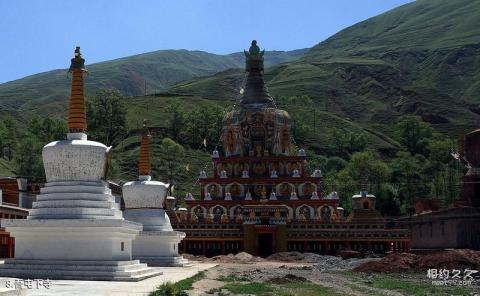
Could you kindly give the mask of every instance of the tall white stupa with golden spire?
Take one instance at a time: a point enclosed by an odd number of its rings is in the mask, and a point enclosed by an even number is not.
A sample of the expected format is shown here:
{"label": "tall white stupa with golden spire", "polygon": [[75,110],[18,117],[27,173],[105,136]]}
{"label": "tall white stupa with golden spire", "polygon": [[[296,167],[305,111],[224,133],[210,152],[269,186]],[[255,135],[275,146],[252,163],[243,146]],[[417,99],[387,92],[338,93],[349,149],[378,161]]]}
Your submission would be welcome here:
{"label": "tall white stupa with golden spire", "polygon": [[184,266],[189,265],[186,259],[178,255],[178,244],[185,237],[185,233],[173,230],[168,216],[164,209],[165,201],[168,191],[169,185],[162,182],[151,180],[150,143],[151,136],[145,123],[141,139],[139,167],[139,180],[126,183],[123,187],[123,199],[125,203],[124,218],[139,223],[143,224],[143,229],[133,242],[132,249],[132,254],[134,259],[139,259],[142,263],[146,263],[150,266]]}
{"label": "tall white stupa with golden spire", "polygon": [[0,265],[0,276],[27,278],[98,280],[117,280],[134,281],[161,274],[136,260],[132,260],[132,241],[142,228],[141,224],[125,220],[120,209],[105,181],[110,148],[101,143],[87,140],[87,131],[84,90],[84,78],[86,71],[78,46],[71,61],[70,71],[72,75],[71,94],[68,118],[68,129],[67,140],[56,141],[45,145],[42,154],[47,182],[34,203],[27,220],[2,220],[1,224],[15,239],[15,259],[5,259],[5,264]]}

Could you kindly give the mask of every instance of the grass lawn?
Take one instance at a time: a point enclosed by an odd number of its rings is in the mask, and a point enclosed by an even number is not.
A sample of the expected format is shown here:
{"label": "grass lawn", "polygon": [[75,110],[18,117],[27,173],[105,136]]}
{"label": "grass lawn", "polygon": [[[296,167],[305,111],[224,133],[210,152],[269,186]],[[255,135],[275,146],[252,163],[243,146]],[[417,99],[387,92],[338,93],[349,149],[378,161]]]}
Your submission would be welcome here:
{"label": "grass lawn", "polygon": [[418,274],[414,273],[404,274],[376,274],[368,275],[364,273],[344,272],[338,272],[352,280],[352,281],[365,284],[368,280],[371,287],[402,292],[414,296],[423,296],[436,295],[440,296],[445,295],[445,296],[456,295],[474,295],[475,292],[478,292],[478,286],[468,286],[464,287],[456,286],[433,286],[430,281],[425,281],[426,274]]}

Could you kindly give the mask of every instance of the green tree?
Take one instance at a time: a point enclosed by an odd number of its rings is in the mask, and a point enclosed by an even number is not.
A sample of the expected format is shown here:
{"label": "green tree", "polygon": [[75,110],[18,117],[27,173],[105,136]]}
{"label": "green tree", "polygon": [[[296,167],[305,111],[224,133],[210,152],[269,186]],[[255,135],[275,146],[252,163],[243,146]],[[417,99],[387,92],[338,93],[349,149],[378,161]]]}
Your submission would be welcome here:
{"label": "green tree", "polygon": [[39,141],[45,144],[56,140],[60,140],[65,139],[67,132],[67,125],[65,121],[55,119],[48,115],[46,116],[36,116],[32,118],[28,125],[27,129],[30,134],[35,136]]}
{"label": "green tree", "polygon": [[0,156],[5,158],[12,161],[14,154],[14,149],[17,143],[17,130],[15,121],[10,118],[7,118],[0,122]]}
{"label": "green tree", "polygon": [[428,124],[422,121],[420,117],[416,116],[405,116],[397,123],[396,128],[396,135],[401,144],[403,144],[410,153],[411,155],[420,154],[426,154],[427,152],[428,140],[432,138],[435,134],[434,129]]}
{"label": "green tree", "polygon": [[401,206],[400,193],[398,185],[387,183],[382,186],[382,191],[377,193],[377,199],[376,206],[379,211],[384,215],[393,216],[397,216],[401,215],[401,210],[400,212]]}
{"label": "green tree", "polygon": [[347,161],[337,156],[333,156],[333,157],[328,158],[325,165],[325,169],[327,173],[335,173],[343,169],[347,165]]}
{"label": "green tree", "polygon": [[185,151],[183,146],[177,143],[169,138],[164,138],[161,142],[160,148],[160,152],[162,156],[160,159],[153,159],[159,163],[154,166],[158,168],[159,173],[167,178],[168,183],[175,184],[179,181],[181,176],[185,173],[185,168],[178,160],[185,156]]}
{"label": "green tree", "polygon": [[365,135],[363,132],[357,133],[349,131],[344,131],[337,128],[333,128],[330,132],[331,136],[339,155],[346,155],[351,154],[365,150],[367,146],[367,140]]}
{"label": "green tree", "polygon": [[456,141],[448,138],[436,139],[430,140],[427,147],[429,154],[429,165],[424,173],[425,175],[432,176],[431,189],[431,195],[442,200],[445,206],[450,205],[459,195],[459,182],[463,174],[466,173],[464,166],[459,162],[453,159],[452,152],[458,150]]}
{"label": "green tree", "polygon": [[307,153],[308,157],[309,158],[307,163],[306,164],[306,168],[308,172],[312,172],[316,169],[320,169],[322,172],[326,172],[326,167],[327,159],[325,156],[316,154],[312,151],[308,151]]}
{"label": "green tree", "polygon": [[346,136],[347,149],[349,153],[361,152],[362,151],[366,148],[367,144],[367,140],[363,132],[359,133],[357,133],[349,132]]}
{"label": "green tree", "polygon": [[6,139],[8,131],[6,126],[3,121],[0,121],[0,157],[5,157],[6,152],[7,148],[6,148],[7,146]]}
{"label": "green tree", "polygon": [[184,132],[186,119],[185,116],[185,111],[181,107],[179,103],[176,102],[172,104],[167,108],[168,112],[171,116],[169,121],[168,122],[168,130],[169,134],[174,141],[181,142],[181,138],[183,130]]}
{"label": "green tree", "polygon": [[100,89],[93,98],[87,102],[88,128],[89,136],[93,139],[101,142],[109,146],[114,146],[122,140],[126,134],[127,128],[125,99],[119,91],[115,89]]}
{"label": "green tree", "polygon": [[20,140],[16,149],[14,160],[17,175],[25,177],[31,180],[36,181],[44,179],[44,173],[42,160],[41,155],[42,148],[44,145],[35,136],[31,134],[27,134]]}
{"label": "green tree", "polygon": [[[215,106],[206,106],[208,107],[196,108],[187,113],[186,114],[186,124],[184,124],[186,141],[193,148],[205,148],[209,150],[213,149],[214,147],[218,145],[222,129],[223,121],[222,123],[224,113],[222,108]],[[205,143],[207,147],[203,147]]]}
{"label": "green tree", "polygon": [[303,144],[306,136],[307,134],[307,125],[304,120],[305,120],[304,117],[294,114],[292,116],[292,128],[291,128],[293,139],[299,144]]}
{"label": "green tree", "polygon": [[380,160],[376,154],[370,150],[366,150],[368,151],[358,152],[353,154],[349,163],[346,168],[351,176],[355,180],[360,184],[366,178],[371,187],[375,192],[380,192],[382,184],[388,180],[391,174],[390,169],[387,164]]}
{"label": "green tree", "polygon": [[349,209],[351,206],[351,202],[350,197],[361,189],[361,185],[366,179],[370,186],[370,190],[377,196],[381,196],[383,192],[383,187],[389,179],[391,174],[391,171],[387,164],[380,160],[376,154],[370,150],[359,152],[353,154],[350,160],[345,167],[334,176],[338,191],[345,209]]}
{"label": "green tree", "polygon": [[404,214],[413,212],[413,205],[415,198],[427,196],[430,191],[429,184],[422,179],[423,174],[425,168],[428,164],[428,160],[423,156],[418,154],[413,157],[409,152],[397,152],[396,158],[392,160],[391,166],[393,171],[392,182],[398,185],[402,202],[402,211]]}
{"label": "green tree", "polygon": [[337,191],[338,195],[339,195],[342,207],[345,209],[346,213],[351,212],[352,208],[352,202],[351,198],[353,194],[359,190],[356,181],[353,179],[348,170],[344,169],[335,174],[329,175],[327,178],[327,183],[331,185],[326,187],[331,187],[330,191]]}
{"label": "green tree", "polygon": [[44,179],[44,170],[41,155],[43,146],[46,144],[55,140],[60,140],[64,139],[67,133],[67,126],[65,121],[56,119],[49,116],[36,116],[28,123],[26,133],[21,138],[15,150],[14,161],[17,175],[23,176],[33,180],[40,180]]}

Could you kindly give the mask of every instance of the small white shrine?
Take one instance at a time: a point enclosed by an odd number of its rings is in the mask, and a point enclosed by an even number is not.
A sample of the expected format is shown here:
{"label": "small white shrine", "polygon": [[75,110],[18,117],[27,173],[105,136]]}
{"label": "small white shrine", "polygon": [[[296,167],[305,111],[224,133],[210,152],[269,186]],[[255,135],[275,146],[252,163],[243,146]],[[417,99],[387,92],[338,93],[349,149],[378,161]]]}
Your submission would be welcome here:
{"label": "small white shrine", "polygon": [[178,244],[185,237],[185,233],[173,230],[168,216],[164,209],[165,201],[168,191],[170,185],[160,182],[151,180],[151,170],[149,141],[151,136],[145,126],[144,131],[142,135],[140,153],[139,172],[139,180],[126,183],[123,187],[123,198],[125,205],[124,215],[125,219],[143,224],[143,229],[133,242],[132,250],[133,258],[138,260],[151,266],[185,266],[189,265],[187,260],[178,254]]}

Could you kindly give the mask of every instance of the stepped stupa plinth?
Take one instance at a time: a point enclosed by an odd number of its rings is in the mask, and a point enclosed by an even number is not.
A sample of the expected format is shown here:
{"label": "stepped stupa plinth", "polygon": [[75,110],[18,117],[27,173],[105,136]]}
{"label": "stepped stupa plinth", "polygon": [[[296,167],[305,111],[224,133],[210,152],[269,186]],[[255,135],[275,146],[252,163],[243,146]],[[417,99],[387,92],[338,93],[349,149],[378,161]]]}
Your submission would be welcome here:
{"label": "stepped stupa plinth", "polygon": [[132,241],[142,228],[141,224],[125,220],[120,209],[105,180],[107,171],[110,148],[101,143],[87,140],[87,131],[84,90],[84,79],[86,71],[79,47],[77,47],[69,70],[72,75],[71,96],[68,117],[68,129],[67,140],[56,141],[48,144],[43,148],[42,154],[47,182],[40,192],[26,220],[2,220],[1,224],[15,239],[15,259],[5,259],[5,264],[0,265],[0,276],[25,278],[135,281],[161,274],[136,260],[132,260]]}
{"label": "stepped stupa plinth", "polygon": [[139,167],[139,180],[126,183],[123,187],[123,197],[125,204],[124,215],[126,219],[143,224],[143,229],[133,242],[132,249],[133,258],[152,266],[184,266],[188,265],[188,261],[178,254],[178,244],[185,237],[185,233],[173,230],[168,216],[164,209],[165,200],[170,185],[160,182],[151,180],[150,145],[150,140],[151,136],[145,124],[141,139]]}

